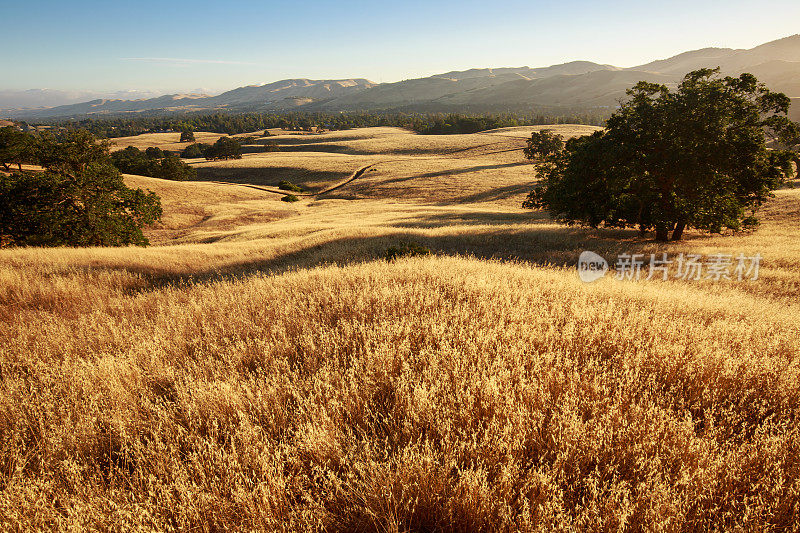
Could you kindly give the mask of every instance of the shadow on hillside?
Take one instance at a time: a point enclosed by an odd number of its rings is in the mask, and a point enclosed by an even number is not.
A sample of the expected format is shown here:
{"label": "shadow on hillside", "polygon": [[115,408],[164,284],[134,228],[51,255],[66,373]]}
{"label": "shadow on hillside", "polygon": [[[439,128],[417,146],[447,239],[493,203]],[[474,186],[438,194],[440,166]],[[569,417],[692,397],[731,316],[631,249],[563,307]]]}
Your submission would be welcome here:
{"label": "shadow on hillside", "polygon": [[373,133],[355,134],[338,134],[327,133],[323,136],[312,134],[299,134],[301,133],[276,135],[259,139],[257,142],[261,142],[274,141],[282,145],[295,144],[327,143],[366,140],[373,140],[395,135],[399,135],[414,134],[410,131],[399,131],[397,132],[386,132],[377,134]]}
{"label": "shadow on hillside", "polygon": [[226,269],[230,274],[238,275],[261,271],[280,272],[296,268],[306,268],[332,263],[344,265],[382,258],[387,248],[403,242],[415,242],[438,254],[453,256],[469,256],[481,259],[524,261],[539,265],[574,266],[580,253],[585,250],[591,250],[608,257],[613,262],[619,253],[653,253],[661,247],[656,243],[639,239],[638,232],[631,230],[590,230],[575,228],[550,226],[509,231],[508,227],[481,231],[466,229],[446,235],[431,235],[413,231],[398,231],[379,236],[341,238],[278,255],[272,259],[232,264]]}
{"label": "shadow on hillside", "polygon": [[530,162],[520,162],[500,163],[488,165],[480,165],[459,169],[445,170],[430,172],[403,177],[387,179],[379,181],[381,185],[406,182],[418,179],[433,178],[448,176],[467,174],[487,170],[496,170],[528,165]]}
{"label": "shadow on hillside", "polygon": [[450,212],[425,215],[417,215],[410,217],[408,221],[397,222],[390,225],[391,227],[416,229],[472,225],[504,225],[521,224],[552,223],[546,212],[542,211],[535,211],[515,213],[488,210],[479,212],[471,211],[462,213],[456,212]]}
{"label": "shadow on hillside", "polygon": [[[446,146],[438,147],[431,147],[423,146],[382,150],[379,154],[386,155],[411,156],[426,156],[433,155],[453,159],[461,159],[482,158],[488,156],[523,149],[516,147],[510,150],[502,150],[491,152],[479,152],[482,150],[501,143],[491,143],[472,146],[456,150]],[[468,153],[476,151],[476,153]]]}
{"label": "shadow on hillside", "polygon": [[[281,152],[323,152],[353,155],[375,155],[416,156],[428,155],[474,157],[480,157],[517,150],[521,151],[524,146],[524,142],[506,139],[490,142],[484,142],[454,150],[449,144],[445,143],[439,146],[429,144],[429,139],[421,137],[418,145],[414,145],[414,140],[407,140],[404,147],[383,147],[378,143],[379,149],[358,148],[345,144],[334,144],[363,140],[376,140],[370,137],[348,137],[316,139],[312,136],[300,136],[296,138],[267,138],[257,141],[258,144],[274,143],[279,146]],[[499,148],[503,144],[507,149],[491,152],[480,152],[491,147]]]}
{"label": "shadow on hillside", "polygon": [[266,149],[262,146],[252,145],[242,145],[240,148],[240,152],[245,155],[254,154],[265,153]]}
{"label": "shadow on hillside", "polygon": [[325,186],[347,178],[350,174],[348,172],[316,171],[293,167],[197,167],[197,181],[223,181],[248,185],[271,186],[276,187],[281,180],[288,180],[303,186],[313,192]]}
{"label": "shadow on hillside", "polygon": [[321,152],[352,155],[373,155],[377,152],[372,151],[358,150],[353,149],[347,146],[332,144],[306,144],[284,145],[280,145],[280,152],[288,152],[292,153],[297,152]]}
{"label": "shadow on hillside", "polygon": [[[487,202],[506,199],[517,195],[529,193],[534,187],[536,183],[534,181],[525,183],[493,188],[482,192],[464,196],[453,199],[453,202],[460,203],[474,203]],[[441,205],[447,205],[452,202],[448,202]]]}
{"label": "shadow on hillside", "polygon": [[[375,150],[365,149],[359,149],[344,145],[320,143],[306,144],[295,143],[291,145],[279,144],[279,152],[289,153],[318,152],[351,155],[396,156],[452,156],[458,154],[461,158],[476,157],[483,157],[494,154],[494,152],[480,152],[473,154],[466,154],[471,150],[485,149],[486,145],[479,145],[455,152],[448,148],[438,147],[422,147],[392,148]],[[506,151],[495,152],[500,154]]]}
{"label": "shadow on hillside", "polygon": [[181,286],[204,282],[236,279],[259,273],[281,274],[296,269],[335,264],[346,265],[382,259],[389,247],[405,242],[414,242],[426,247],[436,254],[448,256],[466,256],[482,259],[528,262],[534,265],[575,266],[581,251],[591,250],[606,258],[612,266],[620,253],[648,254],[663,251],[664,245],[640,239],[634,230],[591,230],[564,226],[528,227],[517,231],[504,228],[477,231],[468,229],[458,230],[446,235],[430,235],[414,230],[398,231],[379,236],[345,237],[297,249],[297,244],[283,252],[279,250],[272,257],[235,262],[210,268],[177,274],[167,271],[159,272],[153,267],[134,267],[122,264],[116,267],[75,266],[86,271],[103,270],[120,270],[137,274],[137,284],[124,289],[132,293],[146,292],[167,286]]}
{"label": "shadow on hillside", "polygon": [[[482,191],[460,196],[452,183],[446,184],[445,189],[437,189],[435,184],[426,184],[421,195],[419,189],[391,186],[399,184],[414,185],[412,181],[420,179],[434,179],[442,177],[467,174],[484,170],[493,170],[514,167],[525,163],[504,163],[492,165],[482,165],[468,168],[449,171],[439,171],[403,177],[384,179],[378,177],[372,178],[371,174],[367,173],[363,181],[356,180],[347,187],[324,195],[329,199],[350,199],[376,197],[383,197],[390,195],[405,198],[434,198],[435,205],[448,206],[455,204],[466,204],[496,201],[527,194],[534,188],[536,181],[531,181],[496,187],[492,187]],[[380,170],[380,162],[375,165]],[[442,199],[443,194],[447,194],[446,199]]]}

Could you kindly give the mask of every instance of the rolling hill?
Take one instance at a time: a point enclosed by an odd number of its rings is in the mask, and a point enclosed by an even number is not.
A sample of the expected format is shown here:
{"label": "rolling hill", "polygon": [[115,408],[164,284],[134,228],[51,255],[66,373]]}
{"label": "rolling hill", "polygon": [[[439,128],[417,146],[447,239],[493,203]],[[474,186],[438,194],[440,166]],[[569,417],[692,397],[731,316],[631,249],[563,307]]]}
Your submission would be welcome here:
{"label": "rolling hill", "polygon": [[[216,96],[194,95],[170,95],[138,100],[102,99],[50,108],[6,113],[13,117],[35,119],[135,113],[157,113],[203,111],[276,111],[297,110],[337,112],[361,110],[366,111],[396,110],[413,111],[531,111],[554,107],[585,110],[595,110],[615,106],[627,88],[642,80],[674,85],[685,73],[703,67],[720,67],[725,74],[735,75],[750,71],[771,88],[795,98],[800,97],[800,35],[794,35],[749,49],[709,48],[686,52],[672,57],[625,69],[586,61],[576,61],[547,67],[491,68],[456,71],[392,83],[377,84],[365,79],[323,80],[291,79],[258,86],[240,87]],[[800,110],[794,110],[793,116],[800,119]]]}
{"label": "rolling hill", "polygon": [[[781,188],[763,207],[760,225],[751,232],[710,236],[692,230],[684,241],[660,243],[640,237],[636,229],[569,227],[520,205],[537,176],[522,152],[534,125],[466,135],[416,135],[400,128],[368,128],[315,134],[273,130],[271,138],[299,150],[248,154],[238,161],[192,161],[201,181],[179,182],[126,174],[126,184],[151,190],[161,198],[165,216],[148,232],[152,247],[0,247],[0,442],[3,450],[0,522],[9,531],[430,531],[792,531],[800,504],[800,301],[800,188]],[[762,256],[757,280],[669,279],[621,279],[611,274],[591,284],[581,282],[573,265],[583,249],[610,259],[622,255]],[[115,139],[117,146],[176,148],[179,132]],[[308,190],[297,203],[284,203],[274,185],[286,178]],[[411,241],[433,254],[386,261],[389,250]],[[590,125],[545,126],[570,137],[595,131]],[[370,167],[340,188],[329,187],[366,165]],[[198,140],[209,141],[216,133],[197,132]]]}

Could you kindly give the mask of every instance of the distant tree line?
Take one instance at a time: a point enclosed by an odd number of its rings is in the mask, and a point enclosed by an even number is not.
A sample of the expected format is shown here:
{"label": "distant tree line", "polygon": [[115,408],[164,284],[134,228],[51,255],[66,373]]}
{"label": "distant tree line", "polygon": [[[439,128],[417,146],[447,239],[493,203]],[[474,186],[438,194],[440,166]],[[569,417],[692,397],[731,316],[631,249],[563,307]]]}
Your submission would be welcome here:
{"label": "distant tree line", "polygon": [[470,133],[503,127],[573,123],[603,125],[611,111],[599,111],[594,113],[568,112],[540,113],[508,113],[486,114],[374,112],[353,112],[333,114],[323,113],[243,113],[187,114],[167,117],[161,116],[121,117],[112,118],[52,121],[47,124],[70,130],[83,129],[101,138],[113,138],[168,131],[181,132],[182,142],[190,142],[194,136],[193,132],[202,131],[232,135],[276,128],[292,131],[310,131],[315,128],[331,131],[368,127],[400,127],[426,134],[447,134]]}
{"label": "distant tree line", "polygon": [[567,123],[600,125],[604,122],[600,118],[589,115],[560,116],[535,116],[521,117],[513,114],[483,115],[446,114],[448,115],[427,115],[423,119],[415,120],[410,127],[418,133],[423,134],[443,135],[450,134],[470,134],[499,128],[536,125],[563,124]]}

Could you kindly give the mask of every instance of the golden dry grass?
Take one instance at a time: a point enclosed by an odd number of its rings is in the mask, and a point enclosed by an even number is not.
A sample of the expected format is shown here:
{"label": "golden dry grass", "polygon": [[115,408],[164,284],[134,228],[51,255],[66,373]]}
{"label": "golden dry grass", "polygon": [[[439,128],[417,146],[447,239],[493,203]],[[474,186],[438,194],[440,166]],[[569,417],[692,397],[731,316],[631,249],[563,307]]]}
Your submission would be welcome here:
{"label": "golden dry grass", "polygon": [[[168,133],[154,133],[128,137],[119,137],[111,139],[112,150],[123,149],[129,146],[133,146],[142,150],[151,147],[157,147],[163,150],[180,151],[195,142],[199,143],[213,144],[217,140],[225,134],[206,132],[196,132],[194,142],[180,142],[181,133],[177,132],[170,132]],[[259,136],[263,134],[263,130],[245,134],[234,135],[231,137]]]}
{"label": "golden dry grass", "polygon": [[[568,228],[519,207],[518,200],[532,179],[529,165],[510,165],[519,154],[485,148],[488,135],[453,137],[448,151],[440,139],[409,139],[404,132],[355,130],[323,144],[354,143],[376,136],[375,154],[297,152],[244,156],[253,169],[306,168],[311,183],[318,168],[343,173],[377,161],[376,169],[338,190],[285,205],[277,194],[238,184],[179,183],[129,176],[129,184],[154,189],[164,200],[165,221],[148,232],[156,245],[146,249],[24,249],[0,251],[0,518],[6,529],[438,531],[517,530],[796,530],[800,503],[800,301],[800,189],[785,189],[763,210],[761,227],[753,234],[709,237],[692,232],[685,242],[664,245],[641,239],[635,232]],[[610,277],[589,286],[580,282],[571,266],[584,248],[611,258],[618,253],[762,253],[761,279],[749,282],[617,281]],[[432,248],[438,255],[388,263],[380,258],[386,248],[407,239]],[[491,197],[492,189],[518,187],[504,198]]]}
{"label": "golden dry grass", "polygon": [[[521,156],[525,138],[519,137],[522,130],[529,132],[532,128],[509,128],[508,135],[498,131],[481,134],[448,136],[418,135],[399,128],[382,127],[318,134],[278,134],[268,139],[280,145],[281,152],[245,153],[242,159],[229,161],[211,161],[195,160],[191,162],[198,170],[198,179],[218,182],[243,183],[274,187],[283,179],[300,185],[312,193],[317,193],[346,179],[357,169],[370,165],[369,169],[357,183],[329,194],[325,198],[406,200],[444,205],[492,201],[507,206],[518,206],[532,184],[532,166]],[[550,126],[567,137],[597,128],[589,126]],[[159,145],[162,134],[151,134],[138,142]]]}

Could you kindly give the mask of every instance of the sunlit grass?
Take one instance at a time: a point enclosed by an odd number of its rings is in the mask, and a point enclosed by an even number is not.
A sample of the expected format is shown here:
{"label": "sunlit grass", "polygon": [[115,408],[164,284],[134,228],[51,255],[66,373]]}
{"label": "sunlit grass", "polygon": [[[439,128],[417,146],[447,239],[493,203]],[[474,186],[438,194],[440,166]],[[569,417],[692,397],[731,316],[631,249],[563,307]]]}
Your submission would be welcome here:
{"label": "sunlit grass", "polygon": [[[157,245],[150,248],[30,249],[0,250],[0,516],[8,529],[437,531],[441,530],[783,530],[795,527],[800,499],[800,302],[800,190],[782,190],[763,210],[761,227],[753,233],[710,237],[691,232],[684,243],[657,244],[628,231],[570,229],[510,203],[458,202],[430,176],[407,180],[425,194],[414,200],[371,191],[358,201],[308,197],[289,207],[276,195],[237,185],[174,183],[130,176],[129,183],[155,189],[165,202],[165,221],[148,233]],[[593,284],[581,284],[572,265],[585,248],[612,260],[619,253],[762,253],[761,279],[747,282],[617,281],[610,276]],[[436,256],[385,262],[385,250],[403,241],[419,242]],[[484,175],[467,173],[442,176],[478,188]],[[533,178],[521,170],[501,179],[526,183]]]}

